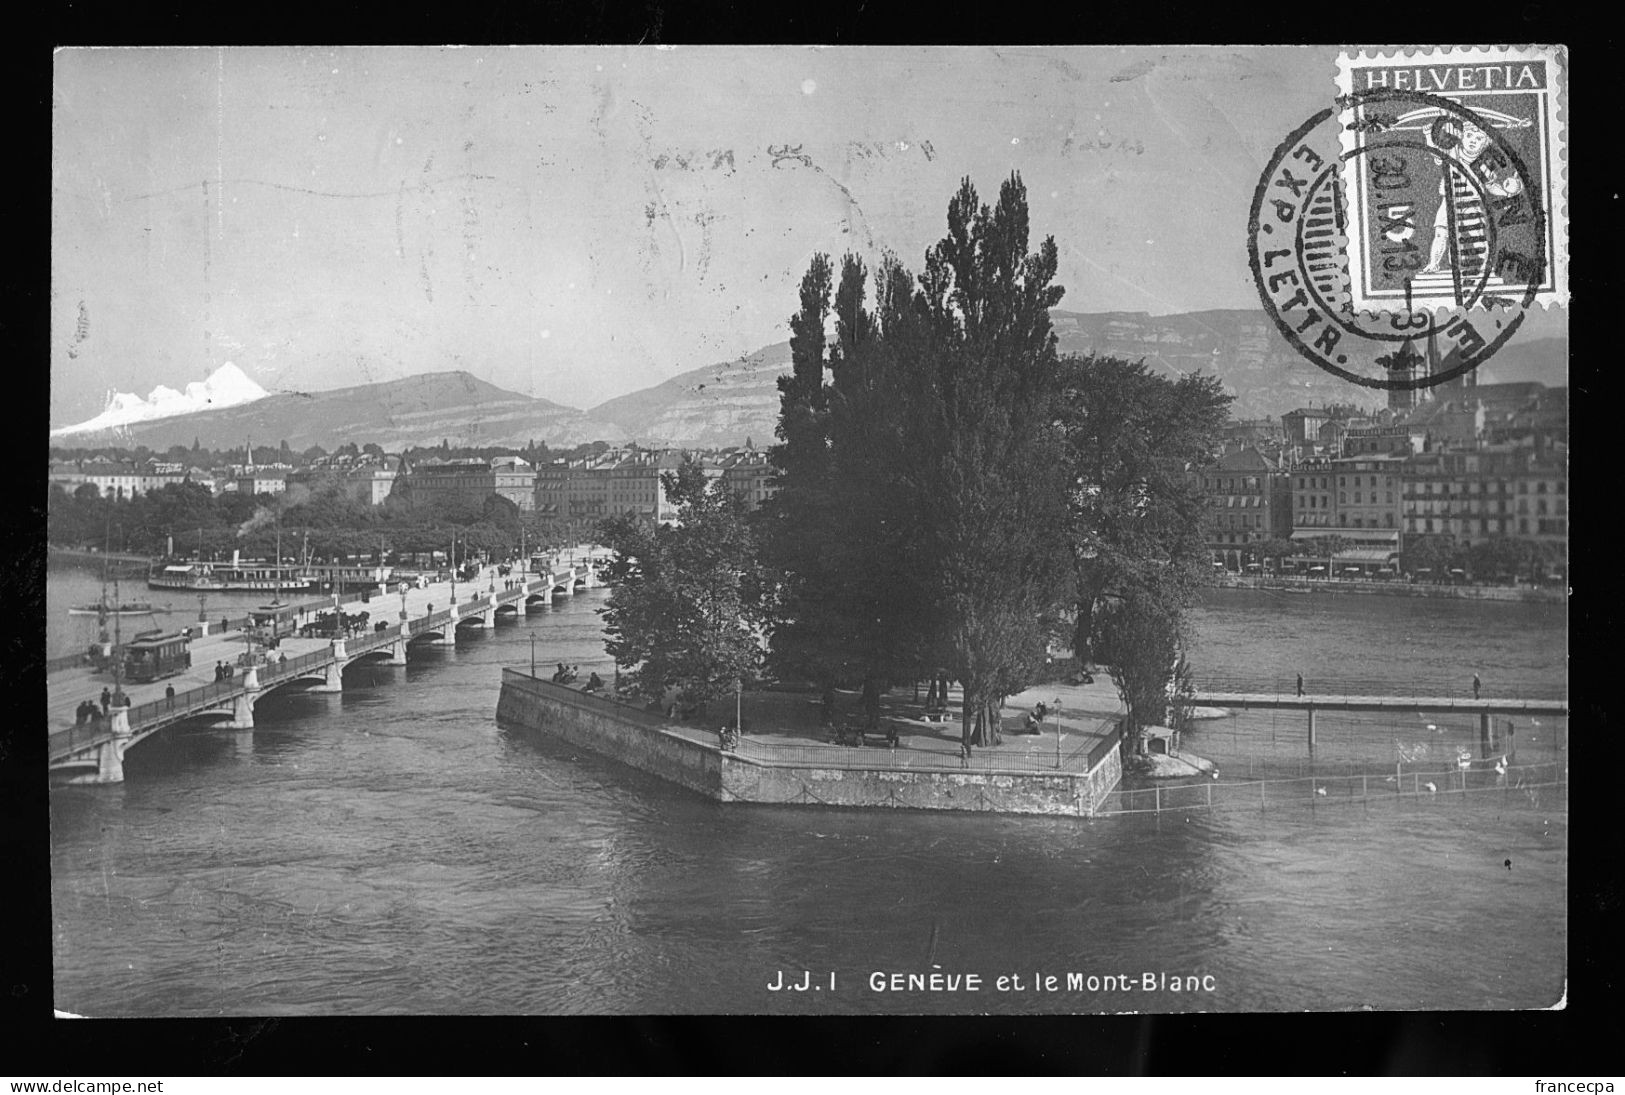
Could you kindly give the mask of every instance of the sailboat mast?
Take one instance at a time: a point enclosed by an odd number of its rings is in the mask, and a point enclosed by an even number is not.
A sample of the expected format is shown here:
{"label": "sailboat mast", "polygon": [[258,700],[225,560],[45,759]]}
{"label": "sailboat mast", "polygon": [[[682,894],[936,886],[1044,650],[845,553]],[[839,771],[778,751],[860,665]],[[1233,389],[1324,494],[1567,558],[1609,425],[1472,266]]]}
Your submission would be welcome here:
{"label": "sailboat mast", "polygon": [[[113,656],[115,685],[113,696],[115,704],[122,701],[121,674],[123,653],[121,648],[122,644],[119,612],[113,612],[115,636],[113,650]],[[118,581],[118,572],[114,570],[114,590],[115,610],[120,596]]]}

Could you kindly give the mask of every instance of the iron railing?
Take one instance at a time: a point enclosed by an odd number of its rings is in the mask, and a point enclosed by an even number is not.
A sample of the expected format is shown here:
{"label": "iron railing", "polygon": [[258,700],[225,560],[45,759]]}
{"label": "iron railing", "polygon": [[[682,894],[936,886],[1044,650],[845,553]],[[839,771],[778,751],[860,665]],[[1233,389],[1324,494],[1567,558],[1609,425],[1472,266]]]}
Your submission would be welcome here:
{"label": "iron railing", "polygon": [[1110,816],[1240,807],[1258,809],[1369,804],[1401,800],[1447,800],[1456,795],[1462,800],[1499,792],[1508,803],[1519,804],[1526,800],[1545,809],[1566,801],[1568,774],[1566,762],[1549,762],[1496,769],[1417,771],[1383,774],[1328,775],[1240,782],[1202,781],[1113,790],[1107,795],[1096,816]]}
{"label": "iron railing", "polygon": [[[127,716],[133,736],[217,707],[247,691],[240,676],[178,692],[173,698],[167,697],[129,706]],[[325,667],[335,660],[331,647],[290,658],[269,658],[255,662],[260,691],[306,674],[312,669]],[[49,756],[54,759],[105,740],[112,735],[107,719],[99,716],[95,720],[49,735]],[[391,644],[401,637],[401,628],[397,625],[380,632],[374,632],[346,641],[346,657],[350,658]],[[451,615],[446,611],[436,615],[443,621]]]}
{"label": "iron railing", "polygon": [[[1343,696],[1389,696],[1469,700],[1473,698],[1470,673],[1465,676],[1397,676],[1367,677],[1337,674],[1314,674],[1303,677],[1305,698]],[[1293,695],[1297,692],[1297,674],[1247,675],[1196,674],[1191,683],[1197,693]],[[1567,700],[1567,684],[1550,682],[1498,686],[1493,682],[1484,682],[1481,692],[1484,699]]]}
{"label": "iron railing", "polygon": [[88,654],[84,653],[69,655],[47,659],[45,669],[47,675],[74,668],[84,667],[90,664]]}

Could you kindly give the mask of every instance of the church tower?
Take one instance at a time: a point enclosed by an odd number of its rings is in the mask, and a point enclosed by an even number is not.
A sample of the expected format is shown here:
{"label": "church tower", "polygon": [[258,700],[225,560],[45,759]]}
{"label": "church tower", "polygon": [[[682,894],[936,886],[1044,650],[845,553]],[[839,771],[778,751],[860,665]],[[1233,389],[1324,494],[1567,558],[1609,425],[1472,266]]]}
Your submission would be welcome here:
{"label": "church tower", "polygon": [[[1377,358],[1377,362],[1386,368],[1390,379],[1398,381],[1410,381],[1415,379],[1417,366],[1422,363],[1422,357],[1416,352],[1412,340],[1408,339],[1390,355]],[[1387,407],[1398,416],[1415,408],[1419,391],[1413,388],[1396,388],[1388,390]]]}

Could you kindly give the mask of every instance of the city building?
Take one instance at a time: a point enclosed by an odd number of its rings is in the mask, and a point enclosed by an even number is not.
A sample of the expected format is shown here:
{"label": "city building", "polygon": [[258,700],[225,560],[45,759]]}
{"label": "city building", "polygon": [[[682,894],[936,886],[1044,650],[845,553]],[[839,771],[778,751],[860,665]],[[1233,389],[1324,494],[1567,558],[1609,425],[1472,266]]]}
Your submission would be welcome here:
{"label": "city building", "polygon": [[1466,446],[1475,444],[1484,438],[1487,419],[1486,405],[1476,394],[1476,389],[1453,389],[1422,402],[1403,417],[1404,425],[1411,431],[1422,436],[1427,447]]}
{"label": "city building", "polygon": [[722,478],[754,508],[772,493],[772,469],[765,453],[749,449],[718,452],[676,450],[613,449],[574,461],[557,460],[534,469],[534,503],[537,513],[559,521],[589,524],[604,517],[638,514],[658,522],[675,521],[677,508],[667,495],[660,477],[675,470],[687,459],[698,460],[708,478]]}
{"label": "city building", "polygon": [[[1404,455],[1369,454],[1313,461],[1294,467],[1291,478],[1292,542],[1302,550],[1290,560],[1300,571],[1338,574],[1396,570],[1401,546],[1401,513],[1405,459]],[[1316,548],[1316,541],[1341,540],[1343,547],[1329,556]]]}
{"label": "city building", "polygon": [[1554,553],[1566,558],[1568,545],[1566,449],[1501,446],[1459,451],[1444,450],[1417,455],[1408,462],[1403,498],[1406,535],[1443,535],[1464,548],[1495,536],[1509,536],[1552,545]]}
{"label": "city building", "polygon": [[1291,497],[1288,477],[1278,462],[1248,446],[1224,453],[1216,462],[1202,470],[1202,486],[1209,504],[1208,541],[1216,564],[1235,572],[1261,569],[1263,562],[1256,548],[1271,539],[1284,539],[1291,533]]}
{"label": "city building", "polygon": [[413,505],[431,508],[481,509],[496,487],[496,475],[491,463],[481,460],[442,461],[431,459],[413,464],[402,480]]}
{"label": "city building", "polygon": [[350,496],[368,505],[378,505],[391,495],[397,479],[401,474],[402,459],[397,456],[386,456],[381,461],[365,463],[349,469],[344,475],[343,484],[346,491]]}
{"label": "city building", "polygon": [[566,519],[578,522],[594,522],[609,514],[611,472],[628,454],[628,450],[613,449],[581,460],[572,466],[566,486]]}
{"label": "city building", "polygon": [[251,468],[236,476],[235,485],[236,492],[253,495],[268,494],[272,495],[286,493],[288,477],[284,471],[261,467]]}
{"label": "city building", "polygon": [[562,519],[568,516],[569,485],[575,467],[563,458],[535,467],[533,509],[540,516],[551,519]]}
{"label": "city building", "polygon": [[[92,461],[78,465],[80,478],[69,489],[77,489],[78,483],[91,483],[105,498],[126,499],[149,493],[169,483],[180,483],[186,481],[186,473],[176,465],[170,470],[159,471],[150,464],[142,466],[126,462]],[[69,473],[57,466],[52,469],[53,480],[68,483]]]}
{"label": "city building", "polygon": [[1374,425],[1346,430],[1343,440],[1343,456],[1375,455],[1405,455],[1422,451],[1426,437],[1426,429],[1400,424]]}
{"label": "city building", "polygon": [[61,485],[70,495],[87,481],[84,472],[78,463],[70,461],[55,461],[50,463],[48,474],[48,484]]}
{"label": "city building", "polygon": [[742,496],[752,511],[758,508],[775,492],[774,470],[770,463],[766,452],[750,449],[742,449],[723,455],[720,460],[729,489]]}
{"label": "city building", "polygon": [[501,456],[492,459],[490,463],[493,480],[492,492],[515,503],[523,511],[534,511],[536,472],[530,463],[516,456]]}
{"label": "city building", "polygon": [[725,471],[710,454],[668,450],[639,450],[630,453],[607,470],[608,486],[608,510],[611,515],[641,514],[661,524],[677,521],[677,505],[668,496],[662,481],[663,474],[676,471],[687,459],[698,461],[707,478],[718,479],[724,477]]}
{"label": "city building", "polygon": [[1318,441],[1319,431],[1333,416],[1329,408],[1299,408],[1281,415],[1281,419],[1288,443],[1303,446],[1314,444]]}

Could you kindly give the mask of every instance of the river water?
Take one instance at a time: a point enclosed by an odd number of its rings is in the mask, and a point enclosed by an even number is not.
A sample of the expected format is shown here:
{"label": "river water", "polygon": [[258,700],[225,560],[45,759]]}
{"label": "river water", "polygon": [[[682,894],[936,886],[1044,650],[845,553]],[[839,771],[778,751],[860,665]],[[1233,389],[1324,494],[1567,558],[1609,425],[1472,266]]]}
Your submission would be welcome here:
{"label": "river water", "polygon": [[[1560,798],[1493,794],[1306,809],[1234,809],[1091,820],[723,805],[494,721],[501,666],[560,660],[605,671],[595,591],[444,648],[415,649],[407,667],[356,667],[341,694],[275,694],[258,704],[256,731],[159,734],[128,753],[124,784],[51,790],[51,851],[56,1007],[85,1015],[1043,1012],[1530,1008],[1553,1004],[1563,994],[1566,956],[1567,815]],[[1567,627],[1560,607],[1216,592],[1195,618],[1197,664],[1238,675],[1282,664],[1308,676],[1469,675],[1554,687],[1564,679]],[[874,974],[938,973],[957,978],[958,991],[877,990]],[[53,570],[48,586],[52,621],[78,599],[95,574]],[[1190,735],[1218,746],[1249,731],[1230,719]],[[1196,978],[1196,992],[1145,986],[1146,973]],[[770,991],[781,980],[809,991]]]}

